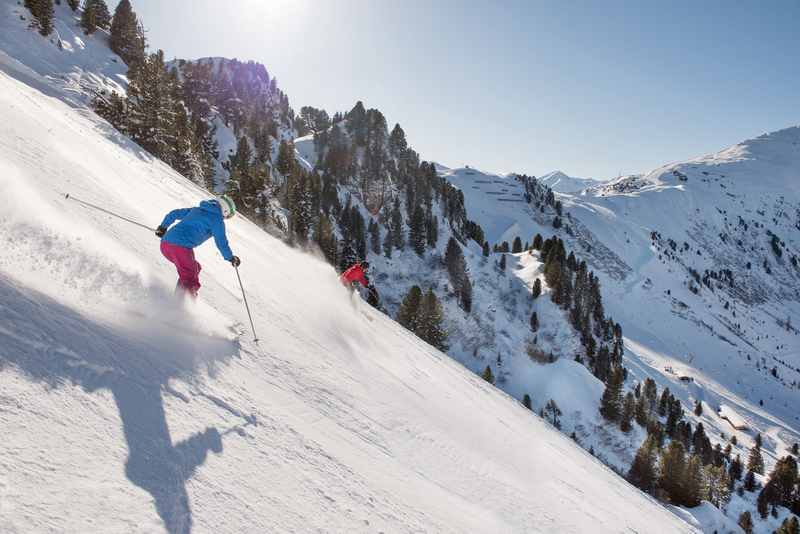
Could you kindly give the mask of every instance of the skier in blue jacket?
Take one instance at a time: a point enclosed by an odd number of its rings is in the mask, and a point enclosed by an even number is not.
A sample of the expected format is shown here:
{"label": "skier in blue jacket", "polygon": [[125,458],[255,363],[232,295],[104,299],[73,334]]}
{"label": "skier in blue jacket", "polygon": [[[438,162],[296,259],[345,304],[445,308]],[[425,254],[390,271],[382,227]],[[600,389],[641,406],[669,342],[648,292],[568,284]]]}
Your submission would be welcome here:
{"label": "skier in blue jacket", "polygon": [[[232,254],[226,235],[224,220],[233,217],[237,211],[234,203],[228,196],[224,195],[214,199],[201,201],[198,207],[177,209],[173,210],[167,214],[155,232],[162,239],[160,248],[163,255],[176,266],[179,277],[175,292],[182,291],[196,298],[200,286],[199,275],[202,266],[196,261],[193,249],[206,241],[213,236],[217,247],[224,259],[237,268],[241,263],[238,257]],[[171,228],[169,227],[176,221],[181,221]]]}

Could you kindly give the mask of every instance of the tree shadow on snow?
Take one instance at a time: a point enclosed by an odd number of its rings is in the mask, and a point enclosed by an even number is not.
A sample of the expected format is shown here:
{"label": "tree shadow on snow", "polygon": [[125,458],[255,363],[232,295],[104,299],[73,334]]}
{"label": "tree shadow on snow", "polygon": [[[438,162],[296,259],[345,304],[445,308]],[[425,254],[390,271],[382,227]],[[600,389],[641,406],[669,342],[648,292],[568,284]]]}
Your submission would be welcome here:
{"label": "tree shadow on snow", "polygon": [[0,274],[0,373],[10,367],[52,387],[75,383],[89,393],[105,388],[110,390],[118,408],[129,453],[125,468],[127,479],[152,495],[157,512],[170,534],[183,534],[191,531],[192,519],[185,483],[204,462],[209,452],[222,453],[222,436],[216,428],[210,427],[177,444],[172,443],[162,400],[162,388],[173,378],[190,379],[202,370],[223,362],[237,352],[236,344],[230,340],[206,337],[173,332],[169,335],[155,327],[152,331],[140,324],[130,328],[104,325],[84,316],[41,293],[20,287]]}

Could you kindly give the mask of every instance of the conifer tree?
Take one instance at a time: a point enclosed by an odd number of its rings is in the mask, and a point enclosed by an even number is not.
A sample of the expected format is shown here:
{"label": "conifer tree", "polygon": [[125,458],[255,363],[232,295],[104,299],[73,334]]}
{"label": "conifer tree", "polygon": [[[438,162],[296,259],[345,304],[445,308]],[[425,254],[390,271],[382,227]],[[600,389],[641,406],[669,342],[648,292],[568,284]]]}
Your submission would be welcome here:
{"label": "conifer tree", "polygon": [[779,528],[774,532],[777,534],[800,534],[800,522],[797,521],[797,516],[792,516],[785,519]]}
{"label": "conifer tree", "polygon": [[488,364],[487,366],[481,376],[482,376],[483,379],[491,384],[494,384],[495,379],[490,366]]}
{"label": "conifer tree", "polygon": [[735,458],[731,462],[729,466],[729,471],[728,471],[730,479],[734,481],[737,480],[741,480],[743,471],[743,466],[740,455],[738,453]]}
{"label": "conifer tree", "polygon": [[397,317],[397,322],[413,333],[417,328],[417,319],[422,299],[422,293],[419,286],[413,285],[406,294],[398,310]]}
{"label": "conifer tree", "polygon": [[393,241],[392,243],[395,248],[401,251],[403,251],[405,247],[405,242],[404,235],[402,214],[400,210],[400,205],[399,198],[395,198],[394,206],[391,213],[391,219],[390,228]]}
{"label": "conifer tree", "polygon": [[35,21],[34,26],[38,28],[41,35],[46,36],[53,32],[53,27],[54,9],[53,0],[25,0],[24,6],[28,8]]}
{"label": "conifer tree", "polygon": [[76,11],[80,5],[80,0],[67,0],[67,3],[69,7],[70,7],[72,11]]}
{"label": "conifer tree", "polygon": [[514,240],[512,246],[512,253],[521,253],[522,251],[522,244],[521,239],[518,235]]}
{"label": "conifer tree", "polygon": [[760,448],[756,445],[751,448],[748,459],[747,466],[747,470],[756,473],[763,475],[764,473],[764,461],[760,451]]}
{"label": "conifer tree", "polygon": [[682,486],[682,500],[681,504],[688,507],[694,507],[699,505],[703,496],[704,482],[702,461],[698,455],[694,454],[690,456],[686,465],[685,477]]}
{"label": "conifer tree", "polygon": [[487,258],[490,254],[490,249],[488,241],[484,241],[483,245],[482,246],[482,255]]}
{"label": "conifer tree", "polygon": [[129,0],[121,0],[116,7],[110,30],[110,48],[117,54],[129,65],[137,61],[143,60],[145,52],[145,37],[136,15],[132,8]]}
{"label": "conifer tree", "polygon": [[757,434],[755,438],[755,447],[759,449],[762,447],[762,437],[760,433],[757,433]]}
{"label": "conifer tree", "polygon": [[769,504],[767,493],[767,487],[762,489],[757,498],[757,510],[762,519],[766,519],[768,514]]}
{"label": "conifer tree", "polygon": [[798,481],[798,468],[797,463],[792,457],[787,455],[783,458],[779,459],[769,477],[769,484],[772,488],[771,496],[773,500],[770,504],[779,504],[786,507],[790,507],[795,497],[795,487]]}
{"label": "conifer tree", "polygon": [[539,328],[539,322],[537,312],[533,311],[530,320],[530,325],[532,332],[537,332]]}
{"label": "conifer tree", "polygon": [[506,267],[506,256],[505,254],[501,254],[501,257],[499,261],[499,268],[501,271],[505,271]]}
{"label": "conifer tree", "polygon": [[635,410],[635,400],[632,393],[628,391],[623,402],[620,420],[620,429],[624,432],[629,432],[632,428],[632,422]]}
{"label": "conifer tree", "polygon": [[416,331],[417,335],[422,339],[438,349],[443,351],[447,349],[446,339],[447,335],[443,327],[444,314],[443,309],[432,289],[430,287],[422,299],[419,309]]}
{"label": "conifer tree", "polygon": [[622,411],[622,395],[623,377],[621,369],[616,369],[609,377],[606,383],[606,387],[601,400],[600,412],[608,421],[618,421]]}
{"label": "conifer tree", "polygon": [[681,504],[685,502],[684,498],[684,484],[686,477],[686,469],[687,465],[686,460],[685,450],[681,442],[676,440],[672,440],[662,454],[659,467],[659,487],[664,491],[670,502],[674,504]]}
{"label": "conifer tree", "polygon": [[743,483],[743,486],[746,491],[752,492],[756,490],[757,486],[754,473],[752,470],[748,470]]}
{"label": "conifer tree", "polygon": [[703,411],[701,401],[697,400],[696,399],[694,410],[694,414],[697,416],[701,416]]}
{"label": "conifer tree", "polygon": [[370,248],[373,254],[378,255],[381,253],[380,227],[378,223],[371,219],[370,221],[368,230],[370,235]]}
{"label": "conifer tree", "polygon": [[438,216],[432,216],[429,212],[426,218],[426,225],[427,245],[432,248],[436,247],[438,240],[439,233],[438,228]]}
{"label": "conifer tree", "polygon": [[468,312],[471,310],[472,298],[472,288],[467,268],[466,262],[461,249],[455,238],[451,237],[448,242],[445,253],[444,260],[454,292],[458,298],[460,307]]}
{"label": "conifer tree", "polygon": [[111,21],[111,17],[107,6],[104,0],[84,0],[83,12],[81,19],[81,26],[87,35],[93,34],[97,28],[107,29]]}
{"label": "conifer tree", "polygon": [[663,391],[658,404],[658,415],[663,417],[667,415],[667,409],[670,401],[671,395],[668,387],[663,390]]}
{"label": "conifer tree", "polygon": [[786,517],[776,532],[776,534],[800,534],[800,524],[796,516]]}
{"label": "conifer tree", "polygon": [[392,259],[393,244],[394,238],[392,234],[393,233],[390,228],[385,235],[383,243],[383,248],[384,256],[388,259]]}
{"label": "conifer tree", "polygon": [[637,423],[638,424],[643,427],[646,427],[649,419],[648,408],[648,402],[647,398],[642,394],[636,401],[635,412],[634,416]]}
{"label": "conifer tree", "polygon": [[290,175],[295,165],[294,152],[292,144],[283,139],[280,143],[276,164],[276,168],[280,174],[286,177]]}
{"label": "conifer tree", "polygon": [[427,242],[425,232],[425,214],[422,206],[417,205],[409,223],[409,241],[413,249],[418,256],[422,257],[424,254],[426,243]]}
{"label": "conifer tree", "polygon": [[534,249],[538,250],[542,250],[543,240],[542,235],[538,233],[534,236],[532,245]]}
{"label": "conifer tree", "polygon": [[753,527],[754,527],[751,515],[749,511],[746,511],[741,513],[738,520],[738,524],[740,528],[744,531],[744,534],[753,534]]}
{"label": "conifer tree", "polygon": [[534,281],[532,288],[532,296],[533,300],[537,299],[541,294],[542,290],[541,278],[536,278]]}
{"label": "conifer tree", "polygon": [[651,435],[648,436],[638,450],[627,476],[627,480],[640,489],[650,494],[654,494],[657,480],[657,473],[658,445],[656,439]]}
{"label": "conifer tree", "polygon": [[554,399],[550,399],[547,403],[544,408],[544,412],[545,416],[549,421],[555,428],[559,429],[561,428],[560,419],[562,413],[560,409]]}
{"label": "conifer tree", "polygon": [[530,395],[526,393],[523,397],[523,404],[527,409],[532,410],[532,403]]}
{"label": "conifer tree", "polygon": [[716,507],[720,509],[728,503],[730,496],[731,481],[724,466],[709,465],[704,467],[704,481],[703,494],[702,498],[710,502]]}

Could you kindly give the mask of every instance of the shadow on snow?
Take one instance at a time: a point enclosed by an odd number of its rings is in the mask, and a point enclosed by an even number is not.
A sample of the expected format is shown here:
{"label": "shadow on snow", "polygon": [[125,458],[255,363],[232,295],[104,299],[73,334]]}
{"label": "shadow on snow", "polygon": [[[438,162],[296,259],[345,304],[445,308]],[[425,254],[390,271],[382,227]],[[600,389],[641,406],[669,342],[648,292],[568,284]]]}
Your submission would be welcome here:
{"label": "shadow on snow", "polygon": [[191,531],[192,517],[185,483],[204,462],[209,451],[222,453],[222,436],[216,428],[210,427],[177,444],[172,443],[166,419],[161,391],[171,378],[190,379],[204,369],[213,375],[215,366],[237,352],[236,342],[224,339],[192,336],[186,333],[159,336],[143,330],[141,325],[129,329],[104,325],[84,316],[41,293],[17,285],[0,274],[0,373],[10,367],[52,387],[75,383],[89,393],[105,388],[111,391],[118,409],[129,453],[124,472],[131,482],[151,494],[157,511],[169,534],[183,534]]}

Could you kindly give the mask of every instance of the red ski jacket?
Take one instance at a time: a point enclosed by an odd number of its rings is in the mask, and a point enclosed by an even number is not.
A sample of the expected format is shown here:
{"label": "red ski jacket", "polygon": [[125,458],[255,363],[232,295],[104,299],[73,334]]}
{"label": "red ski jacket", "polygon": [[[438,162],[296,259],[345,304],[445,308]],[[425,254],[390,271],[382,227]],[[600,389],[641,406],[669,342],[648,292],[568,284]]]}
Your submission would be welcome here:
{"label": "red ski jacket", "polygon": [[368,280],[364,271],[360,263],[357,263],[349,268],[341,275],[340,279],[344,285],[348,285],[357,282],[361,283],[363,287],[368,287]]}

